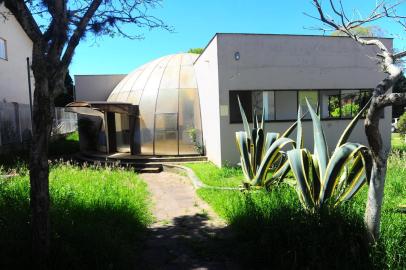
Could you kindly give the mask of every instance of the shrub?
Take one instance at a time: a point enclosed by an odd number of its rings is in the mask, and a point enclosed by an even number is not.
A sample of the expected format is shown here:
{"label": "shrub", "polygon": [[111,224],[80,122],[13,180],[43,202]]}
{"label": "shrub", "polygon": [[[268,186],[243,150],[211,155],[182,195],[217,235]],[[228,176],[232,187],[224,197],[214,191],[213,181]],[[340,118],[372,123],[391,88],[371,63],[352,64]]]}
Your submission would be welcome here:
{"label": "shrub", "polygon": [[[313,212],[318,210],[327,202],[336,205],[344,201],[351,199],[366,181],[370,174],[371,162],[366,146],[356,143],[349,143],[347,141],[356,123],[367,107],[366,105],[349,124],[339,140],[335,149],[330,157],[324,134],[319,117],[307,100],[307,103],[313,124],[314,142],[314,151],[313,155],[308,149],[296,149],[288,151],[288,158],[292,172],[297,181],[296,188],[301,202],[304,208]],[[302,138],[300,118],[298,118],[298,126],[297,143],[302,142]]]}

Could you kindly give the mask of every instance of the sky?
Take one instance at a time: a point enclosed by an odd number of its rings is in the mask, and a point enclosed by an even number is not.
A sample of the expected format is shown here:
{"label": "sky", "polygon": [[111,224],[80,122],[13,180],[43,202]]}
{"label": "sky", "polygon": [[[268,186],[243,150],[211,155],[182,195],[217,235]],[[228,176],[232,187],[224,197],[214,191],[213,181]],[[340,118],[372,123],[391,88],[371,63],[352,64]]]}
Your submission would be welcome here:
{"label": "sky", "polygon": [[[310,0],[208,0],[204,1],[190,0],[163,0],[159,6],[147,12],[161,19],[173,28],[172,33],[162,29],[144,29],[131,25],[126,26],[125,30],[131,33],[142,34],[145,38],[138,40],[131,40],[120,37],[104,37],[95,39],[91,37],[82,40],[76,51],[70,70],[71,75],[96,74],[126,74],[143,64],[165,55],[182,52],[186,52],[191,48],[199,47],[204,48],[213,36],[217,33],[258,33],[281,34],[324,34],[320,32],[309,28],[321,26],[320,22],[303,14],[305,12],[312,15],[318,15]],[[395,38],[395,47],[406,50],[406,36],[398,24],[390,21],[382,21],[379,25],[385,32],[385,36]],[[366,16],[375,4],[375,0],[344,0],[344,5],[351,15],[356,8],[358,14]],[[398,10],[398,14],[406,14],[406,2]]]}

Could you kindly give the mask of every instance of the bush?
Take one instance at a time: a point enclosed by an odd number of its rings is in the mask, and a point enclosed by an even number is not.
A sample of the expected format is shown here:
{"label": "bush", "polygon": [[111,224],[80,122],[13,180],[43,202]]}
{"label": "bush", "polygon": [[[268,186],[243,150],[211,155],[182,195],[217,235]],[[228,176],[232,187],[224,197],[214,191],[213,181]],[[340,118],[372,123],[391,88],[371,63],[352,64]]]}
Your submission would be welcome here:
{"label": "bush", "polygon": [[402,135],[406,136],[406,113],[405,111],[401,117],[400,117],[398,122],[397,123],[397,128]]}

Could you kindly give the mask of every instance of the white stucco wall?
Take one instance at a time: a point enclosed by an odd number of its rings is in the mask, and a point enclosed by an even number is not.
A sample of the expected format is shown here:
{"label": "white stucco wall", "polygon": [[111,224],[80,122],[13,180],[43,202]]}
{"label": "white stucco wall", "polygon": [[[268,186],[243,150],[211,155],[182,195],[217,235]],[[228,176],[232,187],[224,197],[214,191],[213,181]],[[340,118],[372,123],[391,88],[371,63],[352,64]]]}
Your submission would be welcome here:
{"label": "white stucco wall", "polygon": [[[27,65],[26,58],[32,56],[32,42],[25,33],[15,18],[10,13],[6,19],[0,16],[0,38],[5,39],[6,40],[7,60],[0,59],[0,101],[13,102],[24,104],[29,104],[29,95],[28,84]],[[9,13],[9,11],[5,8],[3,4],[0,4],[0,12],[4,12]],[[31,75],[32,86],[34,84],[34,80],[32,74]]]}
{"label": "white stucco wall", "polygon": [[220,118],[219,95],[218,63],[217,44],[217,37],[214,37],[212,41],[208,45],[202,55],[195,61],[195,69],[198,85],[201,109],[202,126],[203,132],[203,137],[206,154],[209,160],[221,167],[222,161],[221,145]]}
{"label": "white stucco wall", "polygon": [[[229,90],[295,90],[360,89],[373,88],[384,76],[372,58],[376,54],[371,47],[362,47],[350,39],[342,37],[333,37],[274,35],[226,34],[217,34],[218,59],[219,99],[221,107],[229,108]],[[220,119],[221,141],[221,163],[237,164],[239,156],[235,143],[234,136],[235,131],[242,130],[242,124],[230,124],[229,115],[221,115]],[[336,141],[348,123],[348,120],[329,120],[324,122],[326,136],[331,148],[335,146]],[[386,147],[390,148],[390,136],[391,108],[385,110],[385,119],[380,123]],[[351,141],[367,144],[361,121],[351,137]],[[266,131],[282,132],[289,126],[289,122],[274,122],[266,124]],[[304,122],[305,145],[312,150],[312,135],[311,122]],[[385,44],[392,48],[392,39],[383,39]],[[235,52],[240,52],[240,60],[236,61],[234,57]],[[205,80],[215,80],[215,77],[209,77]],[[217,118],[213,118],[214,123]]]}
{"label": "white stucco wall", "polygon": [[75,75],[74,77],[75,85],[76,101],[106,101],[108,97],[117,84],[127,75],[125,74],[119,74],[115,75]]}

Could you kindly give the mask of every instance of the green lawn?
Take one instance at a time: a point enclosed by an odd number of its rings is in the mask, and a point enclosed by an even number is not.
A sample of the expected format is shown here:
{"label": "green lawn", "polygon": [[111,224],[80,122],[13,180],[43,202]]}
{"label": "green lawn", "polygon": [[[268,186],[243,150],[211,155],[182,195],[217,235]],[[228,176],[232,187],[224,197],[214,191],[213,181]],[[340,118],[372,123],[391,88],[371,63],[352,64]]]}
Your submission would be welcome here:
{"label": "green lawn", "polygon": [[392,133],[392,149],[396,151],[397,150],[402,151],[406,151],[406,143],[404,137],[402,136],[398,133]]}
{"label": "green lawn", "polygon": [[[239,259],[244,268],[303,269],[406,269],[406,215],[398,212],[398,204],[405,203],[406,195],[406,157],[394,152],[390,158],[385,193],[385,198],[382,215],[382,239],[376,247],[371,247],[366,244],[363,217],[367,192],[367,186],[350,202],[330,212],[326,211],[318,215],[307,214],[302,210],[295,191],[286,184],[281,184],[270,192],[263,191],[245,192],[225,190],[198,189],[199,196],[209,203],[217,213],[227,221],[235,233],[235,237],[228,242],[229,248],[224,250],[228,255]],[[190,165],[205,184],[224,186],[236,186],[242,178],[241,170],[228,168],[220,169],[209,163],[200,163],[194,166]],[[226,175],[226,181],[222,180],[221,175]]]}
{"label": "green lawn", "polygon": [[[51,213],[52,239],[51,243],[52,251],[52,269],[137,269],[137,260],[141,245],[141,236],[147,225],[152,222],[152,217],[149,211],[149,201],[146,185],[130,170],[111,168],[80,167],[67,164],[56,164],[52,166],[50,177]],[[29,268],[30,240],[29,181],[27,169],[23,167],[18,170],[22,175],[7,179],[0,180],[0,269],[16,269]]]}
{"label": "green lawn", "polygon": [[189,163],[185,165],[192,169],[204,184],[211,186],[230,187],[237,187],[242,184],[241,180],[243,177],[242,171],[239,168],[227,167],[220,169],[215,165],[209,162],[204,162],[200,163]]}

